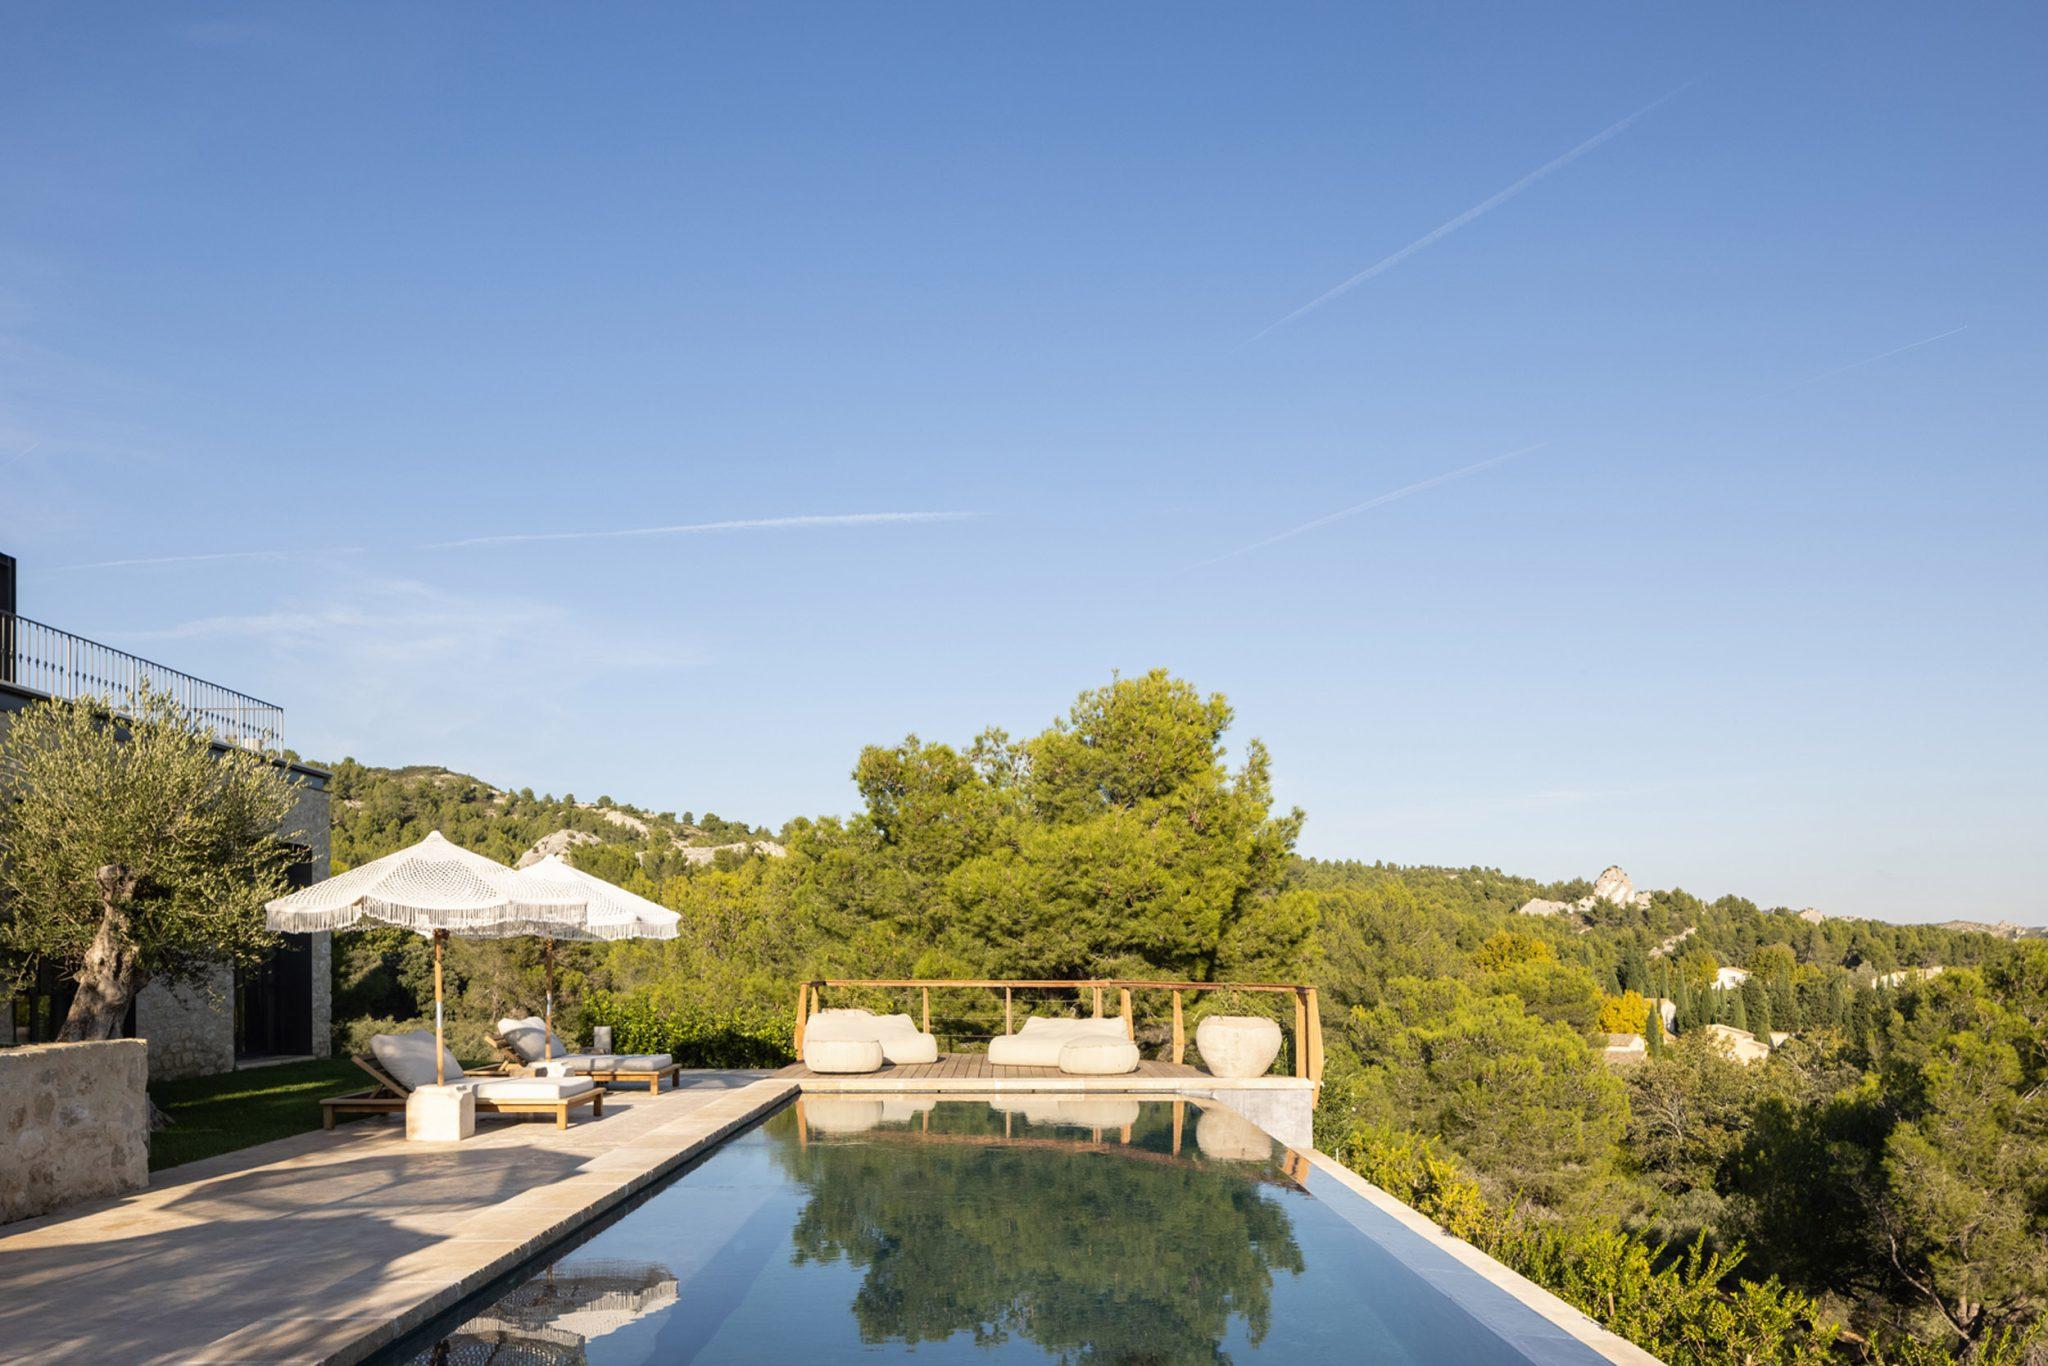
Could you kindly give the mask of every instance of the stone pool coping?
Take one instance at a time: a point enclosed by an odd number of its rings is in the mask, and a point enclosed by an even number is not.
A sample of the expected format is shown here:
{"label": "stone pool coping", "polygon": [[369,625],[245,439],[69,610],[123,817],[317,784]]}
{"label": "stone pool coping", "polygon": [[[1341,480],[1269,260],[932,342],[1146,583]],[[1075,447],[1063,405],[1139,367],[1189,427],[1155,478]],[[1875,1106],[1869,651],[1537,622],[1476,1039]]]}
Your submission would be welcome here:
{"label": "stone pool coping", "polygon": [[[1297,1148],[1311,1166],[1361,1198],[1478,1278],[1502,1291],[1550,1325],[1608,1361],[1628,1366],[1663,1366],[1661,1359],[1609,1330],[1551,1292],[1523,1276],[1466,1241],[1453,1236],[1431,1220],[1321,1151],[1311,1148]],[[1440,1284],[1440,1288],[1462,1302],[1455,1286]],[[1463,1305],[1484,1323],[1487,1316]],[[1513,1332],[1489,1323],[1512,1340]]]}
{"label": "stone pool coping", "polygon": [[0,1228],[0,1352],[41,1361],[356,1363],[415,1329],[795,1097],[796,1086],[760,1073],[685,1073],[681,1090],[607,1096],[606,1115],[559,1130],[550,1123],[489,1121],[468,1142],[407,1144],[397,1122],[370,1120],[305,1134],[159,1172],[147,1190]]}

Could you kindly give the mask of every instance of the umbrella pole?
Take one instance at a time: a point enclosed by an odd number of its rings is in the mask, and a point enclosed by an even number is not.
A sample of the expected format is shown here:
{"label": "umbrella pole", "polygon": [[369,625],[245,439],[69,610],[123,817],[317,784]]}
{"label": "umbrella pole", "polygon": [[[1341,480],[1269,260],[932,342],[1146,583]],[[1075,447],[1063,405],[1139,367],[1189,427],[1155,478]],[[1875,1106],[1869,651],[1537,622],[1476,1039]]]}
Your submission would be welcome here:
{"label": "umbrella pole", "polygon": [[544,1005],[545,1024],[544,1057],[548,1060],[552,1060],[552,1000],[554,981],[554,963],[553,956],[554,940],[552,936],[545,936],[544,941],[544,954],[546,969],[546,993]]}
{"label": "umbrella pole", "polygon": [[436,1038],[436,1086],[445,1085],[445,1042],[443,1012],[443,946],[447,931],[436,929],[433,936],[434,954],[435,1012]]}

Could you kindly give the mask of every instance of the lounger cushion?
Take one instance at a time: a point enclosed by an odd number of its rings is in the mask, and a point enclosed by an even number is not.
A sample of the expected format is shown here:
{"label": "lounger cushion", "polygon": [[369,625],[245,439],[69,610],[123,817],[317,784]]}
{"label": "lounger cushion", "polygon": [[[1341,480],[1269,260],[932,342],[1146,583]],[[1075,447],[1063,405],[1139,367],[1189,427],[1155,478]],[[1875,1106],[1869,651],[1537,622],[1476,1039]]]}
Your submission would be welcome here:
{"label": "lounger cushion", "polygon": [[[414,1031],[400,1034],[375,1036],[371,1041],[371,1051],[378,1065],[394,1080],[408,1090],[436,1084],[435,1054],[436,1038],[432,1031]],[[464,1077],[463,1070],[453,1054],[444,1048],[442,1052],[445,1081],[454,1082]]]}
{"label": "lounger cushion", "polygon": [[574,1054],[556,1059],[570,1073],[599,1072],[650,1072],[665,1069],[672,1065],[672,1055],[619,1055]]}
{"label": "lounger cushion", "polygon": [[536,1016],[523,1019],[504,1018],[499,1021],[499,1035],[528,1062],[537,1062],[545,1060],[550,1050],[556,1059],[574,1052],[560,1037],[549,1034],[542,1018]]}
{"label": "lounger cushion", "polygon": [[584,1078],[539,1078],[517,1077],[477,1079],[470,1082],[479,1101],[549,1101],[567,1099],[594,1089],[594,1083]]}

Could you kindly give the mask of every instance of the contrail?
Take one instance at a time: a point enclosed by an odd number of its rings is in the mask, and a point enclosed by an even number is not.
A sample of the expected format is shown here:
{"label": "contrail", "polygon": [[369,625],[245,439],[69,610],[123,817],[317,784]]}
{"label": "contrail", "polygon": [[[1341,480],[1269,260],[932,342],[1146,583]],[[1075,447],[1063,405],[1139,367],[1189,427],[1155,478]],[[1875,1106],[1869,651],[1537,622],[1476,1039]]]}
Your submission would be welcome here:
{"label": "contrail", "polygon": [[138,567],[216,561],[243,560],[278,560],[309,553],[346,553],[362,549],[358,547],[338,547],[327,551],[313,552],[290,550],[259,550],[204,553],[121,559],[79,563],[53,567],[53,571]]}
{"label": "contrail", "polygon": [[942,511],[938,512],[892,512],[774,517],[633,528],[581,531],[510,533],[430,543],[424,549],[462,549],[506,544],[674,536],[736,531],[886,524],[948,522],[971,519],[979,515],[971,512]]}
{"label": "contrail", "polygon": [[1322,294],[1250,337],[1245,345],[1263,339],[1268,334],[1335,299],[1424,250],[1515,197],[1549,175],[1566,166],[1611,139],[1688,88],[1694,82],[1687,82],[1615,123],[1487,199]]}
{"label": "contrail", "polygon": [[1399,488],[1189,566],[1197,569],[1250,553],[1341,520],[1476,473],[1541,449],[1552,443],[1544,441],[1431,477]]}
{"label": "contrail", "polygon": [[1879,353],[1795,382],[1780,389],[1771,391],[1771,397],[1826,380],[1922,346],[1953,336],[1967,329],[1968,323],[1953,329]]}

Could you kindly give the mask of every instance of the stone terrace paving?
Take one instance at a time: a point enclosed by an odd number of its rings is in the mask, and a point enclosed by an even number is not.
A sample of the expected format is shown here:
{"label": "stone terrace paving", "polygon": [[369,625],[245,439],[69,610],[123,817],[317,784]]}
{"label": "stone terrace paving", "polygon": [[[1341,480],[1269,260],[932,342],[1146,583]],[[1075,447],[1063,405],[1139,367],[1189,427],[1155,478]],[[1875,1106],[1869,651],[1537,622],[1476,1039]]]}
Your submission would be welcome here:
{"label": "stone terrace paving", "polygon": [[677,1091],[609,1094],[602,1119],[580,1118],[564,1131],[542,1121],[481,1120],[475,1138],[449,1147],[406,1144],[402,1122],[353,1122],[159,1172],[145,1191],[0,1228],[0,1361],[159,1362],[352,1362],[417,1326],[796,1094],[795,1083],[757,1072],[691,1072]]}

